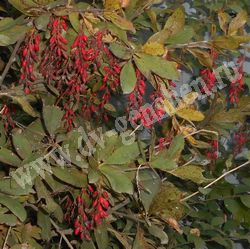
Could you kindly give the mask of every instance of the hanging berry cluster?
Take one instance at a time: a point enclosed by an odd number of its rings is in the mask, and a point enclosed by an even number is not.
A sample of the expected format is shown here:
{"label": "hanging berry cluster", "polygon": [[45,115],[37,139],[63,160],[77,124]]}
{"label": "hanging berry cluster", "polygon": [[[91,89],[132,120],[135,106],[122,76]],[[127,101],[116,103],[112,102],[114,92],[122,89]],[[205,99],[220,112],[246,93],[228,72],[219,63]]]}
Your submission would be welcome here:
{"label": "hanging berry cluster", "polygon": [[249,134],[245,132],[241,131],[239,131],[235,133],[233,137],[233,155],[235,156],[242,152],[242,150],[244,146],[249,139]]}
{"label": "hanging berry cluster", "polygon": [[81,239],[85,239],[89,240],[91,239],[90,235],[90,231],[94,229],[94,227],[101,224],[104,219],[108,217],[108,210],[110,206],[108,193],[104,191],[100,191],[90,185],[86,189],[82,189],[81,195],[77,196],[75,202],[68,198],[65,205],[66,211],[64,219],[70,223],[73,222],[74,228],[74,233],[76,236],[80,236]]}
{"label": "hanging berry cluster", "polygon": [[[32,91],[32,84],[36,79],[33,68],[40,61],[38,68],[39,72],[43,77],[48,85],[51,85],[57,89],[58,95],[57,103],[64,107],[65,113],[64,118],[66,127],[70,130],[75,127],[75,118],[78,111],[87,119],[93,118],[108,120],[108,116],[104,106],[109,103],[111,95],[120,93],[121,89],[120,84],[121,62],[118,58],[113,55],[103,40],[103,36],[107,31],[97,32],[94,35],[88,36],[81,30],[70,47],[65,36],[68,28],[67,17],[61,17],[51,16],[48,26],[50,37],[43,51],[39,53],[40,42],[41,38],[39,34],[34,32],[27,37],[22,48],[22,57],[21,82],[24,86],[27,94]],[[165,112],[155,104],[155,99],[160,96],[161,89],[157,88],[152,96],[153,106],[154,111],[147,109],[143,109],[145,90],[146,86],[144,77],[138,69],[136,71],[137,83],[133,92],[128,95],[128,104],[127,111],[135,110],[135,115],[129,115],[130,122],[133,124],[142,124],[144,127],[151,128],[153,123],[161,120]]]}
{"label": "hanging berry cluster", "polygon": [[210,140],[211,149],[207,151],[207,158],[211,160],[216,160],[218,158],[218,154],[219,144],[218,140],[212,140],[211,142]]}
{"label": "hanging berry cluster", "polygon": [[34,66],[38,61],[38,56],[40,48],[40,43],[41,39],[40,35],[34,32],[33,32],[27,36],[21,49],[22,49],[21,58],[21,68],[20,83],[24,85],[24,90],[26,94],[29,94],[33,83],[36,79],[36,77],[34,73]]}
{"label": "hanging berry cluster", "polygon": [[243,71],[243,67],[245,59],[244,56],[240,56],[242,57],[239,57],[236,64],[240,66],[237,69],[237,77],[230,83],[229,92],[229,102],[232,104],[237,104],[239,101],[239,94],[244,91]]}
{"label": "hanging berry cluster", "polygon": [[15,108],[13,106],[4,104],[1,109],[0,111],[1,117],[1,118],[3,121],[5,130],[7,131],[9,128],[13,128],[15,127],[15,123],[12,118],[11,113],[15,112]]}
{"label": "hanging berry cluster", "polygon": [[66,18],[62,17],[60,18],[52,16],[50,21],[48,25],[48,30],[50,30],[50,37],[48,46],[45,49],[42,54],[42,60],[40,66],[40,71],[49,84],[52,81],[60,81],[61,77],[63,73],[63,69],[68,60],[67,49],[67,40],[63,37],[67,30]]}

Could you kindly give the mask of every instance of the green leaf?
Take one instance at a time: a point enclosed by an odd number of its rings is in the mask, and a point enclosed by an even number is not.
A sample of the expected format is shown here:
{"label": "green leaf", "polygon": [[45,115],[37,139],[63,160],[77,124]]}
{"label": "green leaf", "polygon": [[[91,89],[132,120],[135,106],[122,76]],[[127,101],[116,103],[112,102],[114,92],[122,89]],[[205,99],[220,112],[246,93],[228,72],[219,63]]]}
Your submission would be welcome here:
{"label": "green leaf", "polygon": [[240,197],[241,202],[247,207],[250,208],[250,195],[244,195]]}
{"label": "green leaf", "polygon": [[132,92],[134,89],[136,85],[137,79],[134,67],[131,61],[128,61],[123,67],[121,71],[120,78],[121,82],[121,86],[124,94],[128,94]]}
{"label": "green leaf", "polygon": [[9,17],[6,17],[0,20],[0,32],[10,28],[14,26],[15,24],[15,23],[14,19]]}
{"label": "green leaf", "polygon": [[120,16],[115,12],[111,12],[107,11],[108,12],[104,12],[104,16],[106,19],[110,21],[118,27],[124,30],[135,32],[135,29],[133,23],[127,19]]}
{"label": "green leaf", "polygon": [[166,159],[165,156],[163,158],[160,154],[159,156],[156,156],[150,163],[151,167],[159,169],[163,171],[169,171],[175,169],[177,166],[176,162],[170,159]]}
{"label": "green leaf", "polygon": [[94,231],[95,238],[99,249],[108,248],[109,243],[109,239],[108,232],[106,224],[101,224],[103,225],[98,226]]}
{"label": "green leaf", "polygon": [[5,144],[7,140],[6,133],[4,126],[4,125],[1,121],[0,126],[0,146],[6,145]]}
{"label": "green leaf", "polygon": [[177,167],[176,160],[177,162],[179,158],[183,149],[184,149],[184,140],[183,136],[177,135],[173,140],[168,150],[166,150],[166,149],[162,151],[157,155],[152,157],[150,164],[152,167],[160,169],[164,171],[169,171],[174,169]]}
{"label": "green leaf", "polygon": [[13,134],[12,137],[13,144],[18,155],[23,159],[27,158],[28,157],[32,154],[32,147],[30,143],[22,132],[21,134],[17,132]]}
{"label": "green leaf", "polygon": [[61,208],[59,204],[58,205],[52,197],[51,194],[46,187],[42,181],[38,176],[35,181],[35,187],[37,195],[38,201],[45,200],[41,206],[44,210],[50,214],[52,214],[53,213],[56,218],[61,222],[62,222],[63,218],[63,213]]}
{"label": "green leaf", "polygon": [[54,135],[55,131],[60,127],[61,121],[62,118],[64,113],[63,112],[59,107],[55,106],[45,106],[43,109],[43,117],[46,128],[50,135]]}
{"label": "green leaf", "polygon": [[4,195],[0,195],[0,204],[1,204],[7,207],[15,216],[19,218],[21,222],[24,222],[26,220],[27,214],[25,209],[22,204],[18,201],[10,197]]}
{"label": "green leaf", "polygon": [[[8,1],[13,7],[27,15],[30,13],[27,10],[31,8],[38,7],[40,6],[31,0],[19,1],[21,0],[8,0]],[[32,15],[31,13],[30,15]]]}
{"label": "green leaf", "polygon": [[70,168],[72,169],[55,167],[55,168],[52,169],[53,173],[57,178],[66,183],[79,188],[86,187],[87,183],[87,177],[85,173],[76,169]]}
{"label": "green leaf", "polygon": [[79,248],[84,249],[96,249],[96,248],[93,241],[88,241],[85,240],[81,243],[81,247]]}
{"label": "green leaf", "polygon": [[173,45],[178,44],[184,44],[189,42],[195,34],[194,29],[192,27],[188,26],[184,26],[184,29],[181,31],[172,36],[166,40],[166,43],[169,44]]}
{"label": "green leaf", "polygon": [[0,162],[16,167],[19,167],[20,166],[22,162],[19,158],[18,156],[17,156],[11,151],[3,147],[0,147]]}
{"label": "green leaf", "polygon": [[39,227],[40,227],[42,231],[41,234],[42,239],[49,241],[51,237],[51,223],[49,215],[44,213],[40,211],[38,211],[37,216],[37,223]]}
{"label": "green leaf", "polygon": [[133,186],[132,182],[126,174],[116,168],[109,165],[104,165],[100,167],[100,170],[102,173],[108,180],[113,190],[119,193],[124,193],[133,194]]}
{"label": "green leaf", "polygon": [[46,31],[48,24],[50,20],[51,15],[49,14],[43,14],[36,18],[34,22],[37,29],[39,30]]}
{"label": "green leaf", "polygon": [[201,184],[207,181],[207,179],[203,176],[204,168],[203,170],[200,166],[194,165],[189,165],[185,166],[179,167],[175,170],[168,172],[175,176],[180,178],[184,180],[190,180],[198,184]]}
{"label": "green leaf", "polygon": [[117,57],[120,59],[127,60],[131,58],[132,56],[131,50],[127,47],[117,43],[111,43],[109,49],[110,47],[111,52]]}
{"label": "green leaf", "polygon": [[69,19],[72,26],[76,32],[79,32],[81,26],[79,18],[79,13],[75,12],[71,12],[69,15]]}
{"label": "green leaf", "polygon": [[170,147],[169,148],[166,153],[168,158],[174,160],[178,160],[183,149],[184,149],[185,141],[183,136],[179,135],[175,136],[171,143]]}
{"label": "green leaf", "polygon": [[150,234],[160,239],[162,245],[164,245],[168,244],[169,240],[168,235],[163,231],[164,230],[155,225],[152,225],[147,228]]}
{"label": "green leaf", "polygon": [[17,217],[15,215],[11,214],[0,214],[0,224],[5,224],[9,226],[13,226],[17,225],[18,221]]}
{"label": "green leaf", "polygon": [[109,227],[108,231],[112,233],[123,246],[126,249],[131,249],[131,246],[130,245],[128,236],[123,233],[121,233],[113,229],[110,229]]}
{"label": "green leaf", "polygon": [[1,179],[0,181],[0,185],[1,193],[3,193],[7,195],[17,196],[28,195],[30,193],[34,193],[34,191],[31,186],[26,185],[25,188],[21,188],[19,184],[13,179]]}
{"label": "green leaf", "polygon": [[154,171],[150,169],[151,170],[140,170],[138,173],[138,177],[139,183],[142,189],[141,190],[140,198],[143,205],[147,213],[153,200],[157,193],[159,192],[161,184],[161,180],[158,174]]}
{"label": "green leaf", "polygon": [[164,44],[168,39],[170,37],[176,34],[181,31],[182,31],[183,28],[185,23],[185,15],[182,9],[183,8],[178,8],[168,19],[163,29],[164,30],[159,31],[149,38],[148,42],[156,42]]}
{"label": "green leaf", "polygon": [[105,164],[114,164],[112,165],[119,164],[125,164],[129,163],[134,160],[139,156],[140,152],[139,148],[137,143],[136,142],[129,145],[123,145],[115,150],[114,151],[108,158],[105,162]]}
{"label": "green leaf", "polygon": [[29,28],[26,26],[21,26],[17,25],[10,28],[0,32],[0,46],[8,46],[13,44],[17,42],[18,40],[22,38]]}
{"label": "green leaf", "polygon": [[177,80],[179,77],[179,73],[177,69],[177,65],[175,62],[169,61],[166,60],[160,57],[141,53],[136,55],[138,56],[134,56],[134,60],[138,68],[147,79],[150,80],[152,79],[152,71],[155,75],[156,74],[165,79]]}

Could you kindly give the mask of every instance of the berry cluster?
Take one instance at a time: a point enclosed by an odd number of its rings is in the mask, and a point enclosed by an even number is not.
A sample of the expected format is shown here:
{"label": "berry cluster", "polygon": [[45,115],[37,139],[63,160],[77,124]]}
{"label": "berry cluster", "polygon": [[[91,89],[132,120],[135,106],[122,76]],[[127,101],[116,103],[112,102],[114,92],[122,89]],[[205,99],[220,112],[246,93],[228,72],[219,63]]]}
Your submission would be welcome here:
{"label": "berry cluster", "polygon": [[65,16],[60,18],[52,16],[48,25],[48,30],[50,30],[50,37],[48,45],[43,52],[40,67],[40,71],[49,84],[52,81],[56,81],[60,82],[64,67],[67,62],[68,57],[67,52],[67,41],[64,37],[64,35],[67,30],[67,25]]}
{"label": "berry cluster", "polygon": [[237,61],[237,65],[238,63],[239,65],[238,69],[237,67],[238,77],[230,83],[229,92],[229,102],[232,104],[237,104],[239,101],[239,93],[244,91],[243,71],[243,66],[245,59],[243,56],[241,57],[239,57]]}
{"label": "berry cluster", "polygon": [[11,116],[11,113],[16,111],[15,110],[15,109],[10,106],[9,106],[5,104],[4,104],[0,111],[2,120],[3,120],[5,130],[8,130],[10,128],[14,128],[15,126],[15,124]]}
{"label": "berry cluster", "polygon": [[[205,82],[207,90],[210,92],[212,91],[216,83],[216,77],[214,71],[211,69],[204,69],[200,70],[200,75],[203,81]],[[205,89],[202,89],[203,92],[205,92]]]}
{"label": "berry cluster", "polygon": [[218,151],[219,145],[218,140],[212,140],[211,142],[210,140],[211,149],[207,151],[207,153],[206,154],[208,159],[212,160],[216,160],[218,157]]}
{"label": "berry cluster", "polygon": [[21,68],[20,83],[24,85],[24,90],[26,94],[29,94],[33,83],[36,79],[36,77],[34,73],[34,66],[38,61],[38,55],[40,48],[40,43],[41,39],[40,35],[33,32],[34,33],[32,33],[26,37],[24,44],[22,48],[21,59]]}
{"label": "berry cluster", "polygon": [[243,147],[245,144],[247,140],[246,134],[244,134],[244,133],[240,131],[240,132],[235,133],[233,139],[234,143],[233,150],[233,155],[235,156],[241,152]]}
{"label": "berry cluster", "polygon": [[74,233],[77,237],[79,235],[81,239],[85,239],[89,240],[91,239],[90,235],[90,231],[94,229],[94,227],[101,224],[104,219],[108,217],[108,210],[110,206],[108,193],[105,191],[100,191],[90,185],[86,189],[82,189],[81,195],[77,196],[75,203],[69,197],[67,200],[65,205],[66,209],[65,217],[64,217],[66,221],[71,222],[73,221],[74,229]]}

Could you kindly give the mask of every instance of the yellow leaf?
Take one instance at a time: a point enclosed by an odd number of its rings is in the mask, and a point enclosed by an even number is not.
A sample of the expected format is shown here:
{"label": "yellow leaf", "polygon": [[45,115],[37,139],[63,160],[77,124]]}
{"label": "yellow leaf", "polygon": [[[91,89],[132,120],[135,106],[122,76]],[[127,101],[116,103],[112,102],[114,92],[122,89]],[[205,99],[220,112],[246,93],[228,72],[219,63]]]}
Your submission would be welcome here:
{"label": "yellow leaf", "polygon": [[164,182],[161,186],[160,190],[155,197],[152,202],[149,209],[149,215],[153,215],[160,218],[165,221],[166,221],[171,218],[177,220],[177,221],[181,219],[185,213],[184,207],[182,203],[179,201],[183,198],[183,193],[176,187],[171,183],[169,182]]}
{"label": "yellow leaf", "polygon": [[83,18],[84,22],[85,25],[90,34],[92,34],[92,35],[96,33],[97,31],[98,33],[98,29],[93,27],[93,25],[87,18]]}
{"label": "yellow leaf", "polygon": [[165,100],[163,101],[164,107],[163,105],[164,109],[169,116],[171,116],[175,114],[176,112],[176,110],[172,103],[167,99],[163,99]]}
{"label": "yellow leaf", "polygon": [[227,33],[228,25],[228,24],[230,20],[230,16],[226,13],[222,11],[219,11],[218,16],[220,27],[224,32],[225,34]]}
{"label": "yellow leaf", "polygon": [[177,110],[176,114],[180,117],[186,120],[191,121],[202,121],[205,117],[202,112],[189,108],[182,108],[184,109]]}
{"label": "yellow leaf", "polygon": [[203,170],[200,166],[194,165],[185,165],[187,166],[182,166],[170,172],[171,174],[184,180],[190,180],[198,184],[200,184],[205,182],[208,180],[203,176],[204,168]]}
{"label": "yellow leaf", "polygon": [[120,16],[116,13],[112,12],[113,13],[109,12],[104,12],[104,16],[105,18],[113,23],[120,28],[124,30],[127,30],[135,32],[135,27],[134,29],[133,23],[126,19]]}
{"label": "yellow leaf", "polygon": [[112,10],[112,11],[120,9],[122,7],[121,5],[121,1],[119,0],[105,0],[105,2],[104,6],[105,10]]}
{"label": "yellow leaf", "polygon": [[213,41],[213,45],[216,47],[225,49],[234,50],[238,48],[240,43],[235,39],[234,38],[233,36],[220,36],[216,37]]}
{"label": "yellow leaf", "polygon": [[182,8],[179,8],[174,11],[174,12],[168,19],[164,27],[164,29],[166,29],[170,30],[172,35],[177,33],[182,30],[183,26],[184,28],[185,20],[185,15]]}
{"label": "yellow leaf", "polygon": [[248,16],[246,11],[244,10],[243,10],[239,12],[235,18],[233,18],[233,19],[229,25],[228,32],[229,35],[235,35],[237,33],[238,29],[245,25],[246,21],[247,23]]}
{"label": "yellow leaf", "polygon": [[190,135],[192,133],[196,131],[196,129],[192,127],[181,126],[179,127],[180,131],[188,141],[189,142],[193,145],[197,145],[198,143],[198,142],[195,138]]}
{"label": "yellow leaf", "polygon": [[33,108],[27,100],[23,97],[20,97],[14,96],[12,98],[14,102],[18,103],[26,113],[27,113],[31,116],[34,117],[38,117],[39,115]]}
{"label": "yellow leaf", "polygon": [[177,109],[182,109],[187,107],[193,104],[196,99],[198,98],[199,94],[196,92],[191,92],[187,94],[186,94],[178,104]]}
{"label": "yellow leaf", "polygon": [[163,55],[165,52],[164,46],[162,44],[155,42],[148,42],[142,47],[142,51],[145,53],[153,55]]}
{"label": "yellow leaf", "polygon": [[188,49],[189,52],[198,59],[201,64],[207,67],[211,68],[213,65],[213,61],[210,54],[207,52],[200,49],[194,48],[190,49]]}

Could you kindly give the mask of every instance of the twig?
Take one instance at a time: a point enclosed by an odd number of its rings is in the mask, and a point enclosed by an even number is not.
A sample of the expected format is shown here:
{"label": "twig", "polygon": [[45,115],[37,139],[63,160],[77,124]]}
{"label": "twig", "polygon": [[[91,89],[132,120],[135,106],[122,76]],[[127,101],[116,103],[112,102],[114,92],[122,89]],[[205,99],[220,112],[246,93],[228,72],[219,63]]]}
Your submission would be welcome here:
{"label": "twig", "polygon": [[65,235],[60,229],[54,221],[50,218],[51,223],[54,227],[56,229],[57,233],[59,233],[66,243],[70,249],[74,249],[74,248],[69,241]]}
{"label": "twig", "polygon": [[205,48],[209,48],[210,46],[210,45],[209,41],[199,41],[197,42],[193,42],[182,44],[177,44],[172,46],[168,46],[168,49],[185,48],[187,47],[191,48],[196,47]]}
{"label": "twig", "polygon": [[22,38],[18,40],[13,51],[5,68],[0,78],[0,89],[1,87],[1,86],[11,66],[14,61],[14,59],[19,48],[24,39],[24,37],[22,37]]}
{"label": "twig", "polygon": [[5,249],[5,248],[7,244],[8,239],[11,231],[11,226],[10,226],[7,232],[7,235],[6,235],[4,243],[2,248]]}
{"label": "twig", "polygon": [[115,206],[108,211],[108,213],[111,213],[120,209],[130,203],[130,199],[128,198],[121,203]]}
{"label": "twig", "polygon": [[132,215],[127,214],[115,211],[116,212],[112,213],[118,216],[125,217],[136,222],[145,223],[147,223],[145,221],[138,218]]}
{"label": "twig", "polygon": [[[74,249],[74,248],[69,241],[67,237],[66,237],[64,232],[60,230],[60,229],[57,224],[56,224],[52,218],[50,218],[50,221],[53,226],[56,230],[56,231],[64,240],[70,249]],[[35,205],[28,203],[25,204],[25,205],[30,207],[37,211],[39,210]]]}
{"label": "twig", "polygon": [[[240,169],[241,168],[245,167],[246,165],[250,164],[250,160],[246,162],[241,165],[226,172],[204,187],[203,189],[206,189],[210,187],[228,175]],[[197,191],[192,194],[182,199],[181,198],[181,202],[187,201],[189,199],[200,193],[201,192]]]}

